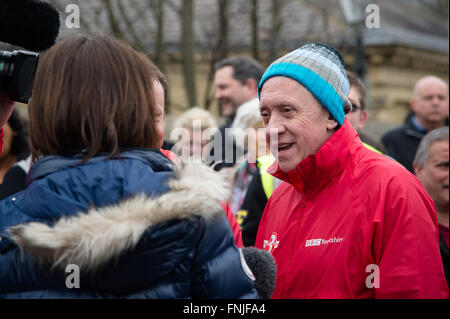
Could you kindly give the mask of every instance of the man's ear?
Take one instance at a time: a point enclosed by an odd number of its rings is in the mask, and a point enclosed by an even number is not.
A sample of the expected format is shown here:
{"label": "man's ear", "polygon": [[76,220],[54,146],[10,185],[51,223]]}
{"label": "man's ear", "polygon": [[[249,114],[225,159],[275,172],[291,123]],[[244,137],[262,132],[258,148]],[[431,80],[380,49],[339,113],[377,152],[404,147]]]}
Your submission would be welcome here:
{"label": "man's ear", "polygon": [[423,167],[415,161],[414,160],[413,165],[414,173],[419,180],[420,182],[422,178],[422,175]]}
{"label": "man's ear", "polygon": [[410,103],[410,108],[413,113],[417,113],[415,111],[417,103],[416,104],[416,100],[414,97],[410,100],[409,105]]}
{"label": "man's ear", "polygon": [[337,128],[338,124],[336,120],[335,120],[331,114],[330,114],[327,121],[327,130],[335,130]]}
{"label": "man's ear", "polygon": [[257,94],[258,84],[255,79],[251,78],[250,78],[246,80],[245,85],[248,90],[249,93],[253,94]]}
{"label": "man's ear", "polygon": [[364,109],[362,109],[360,113],[360,120],[358,126],[358,130],[361,130],[364,126],[366,122],[367,118],[367,111]]}

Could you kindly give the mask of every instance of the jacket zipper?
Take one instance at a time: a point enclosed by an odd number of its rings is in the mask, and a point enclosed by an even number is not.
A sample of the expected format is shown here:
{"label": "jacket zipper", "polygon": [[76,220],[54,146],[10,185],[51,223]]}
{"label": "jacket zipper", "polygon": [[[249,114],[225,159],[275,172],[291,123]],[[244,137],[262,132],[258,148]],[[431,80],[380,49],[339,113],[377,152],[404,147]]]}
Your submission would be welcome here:
{"label": "jacket zipper", "polygon": [[288,262],[286,269],[286,275],[283,281],[283,292],[282,290],[284,297],[286,294],[287,286],[286,284],[287,278],[293,257],[294,252],[297,244],[297,239],[303,216],[305,211],[306,203],[305,197],[302,193],[302,196],[299,204],[300,206],[300,213],[299,213],[297,225],[295,229],[294,236],[290,250],[290,252]]}

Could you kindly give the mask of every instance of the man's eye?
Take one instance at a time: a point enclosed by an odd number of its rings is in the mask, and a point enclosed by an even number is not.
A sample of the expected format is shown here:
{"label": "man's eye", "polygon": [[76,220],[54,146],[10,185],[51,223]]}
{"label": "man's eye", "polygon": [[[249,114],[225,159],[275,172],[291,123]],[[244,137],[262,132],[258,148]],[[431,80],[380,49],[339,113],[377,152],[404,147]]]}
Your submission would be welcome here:
{"label": "man's eye", "polygon": [[449,168],[449,162],[447,161],[443,162],[436,163],[435,167],[442,170],[448,170]]}
{"label": "man's eye", "polygon": [[292,107],[286,106],[282,108],[282,112],[284,113],[288,113],[292,111]]}

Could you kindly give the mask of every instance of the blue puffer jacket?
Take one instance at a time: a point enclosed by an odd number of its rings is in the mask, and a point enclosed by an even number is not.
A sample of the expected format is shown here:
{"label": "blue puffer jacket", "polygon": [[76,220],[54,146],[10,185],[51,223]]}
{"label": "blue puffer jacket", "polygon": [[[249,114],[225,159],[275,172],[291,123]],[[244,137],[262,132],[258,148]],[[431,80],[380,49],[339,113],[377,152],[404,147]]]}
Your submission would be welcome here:
{"label": "blue puffer jacket", "polygon": [[0,202],[0,297],[19,298],[257,298],[251,272],[249,273],[240,251],[236,248],[230,226],[218,202],[227,194],[225,183],[211,168],[198,164],[172,164],[158,150],[129,150],[121,154],[120,158],[105,160],[100,156],[80,165],[80,157],[67,157],[51,156],[42,158],[34,164],[29,174],[29,185],[27,189]]}

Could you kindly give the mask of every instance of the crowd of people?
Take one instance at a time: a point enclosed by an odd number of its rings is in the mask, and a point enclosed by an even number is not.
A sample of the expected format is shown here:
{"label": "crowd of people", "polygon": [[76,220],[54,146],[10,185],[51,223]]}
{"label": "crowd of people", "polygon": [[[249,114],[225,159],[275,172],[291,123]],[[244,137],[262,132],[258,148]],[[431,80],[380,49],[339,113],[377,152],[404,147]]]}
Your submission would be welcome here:
{"label": "crowd of people", "polygon": [[[55,44],[40,61],[33,84],[33,95],[28,107],[28,130],[7,96],[0,92],[0,134],[3,151],[0,161],[0,297],[17,298],[355,298],[448,298],[449,189],[448,84],[437,76],[426,76],[418,81],[412,93],[411,112],[403,126],[385,134],[380,144],[362,131],[367,119],[367,96],[363,81],[346,68],[343,58],[336,49],[325,44],[309,43],[277,59],[266,70],[252,58],[238,55],[216,63],[214,80],[215,96],[227,121],[220,128],[212,113],[198,107],[191,108],[176,119],[171,134],[166,133],[165,119],[168,85],[165,77],[148,58],[121,41],[105,36],[73,36]],[[76,265],[80,270],[80,287],[67,287],[67,265]],[[271,259],[264,270],[255,268],[249,252],[250,247],[265,260]],[[273,277],[273,285],[260,278],[264,272]]]}

